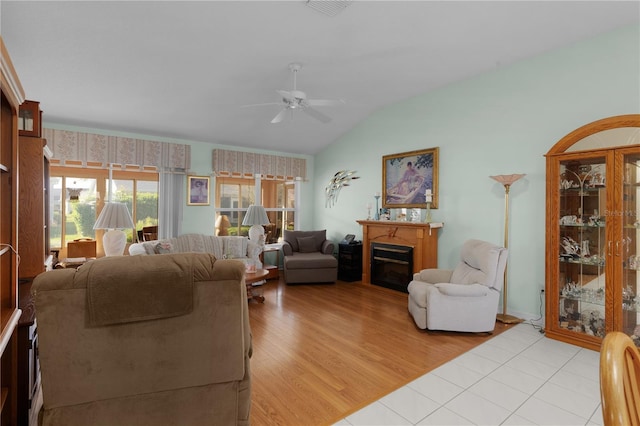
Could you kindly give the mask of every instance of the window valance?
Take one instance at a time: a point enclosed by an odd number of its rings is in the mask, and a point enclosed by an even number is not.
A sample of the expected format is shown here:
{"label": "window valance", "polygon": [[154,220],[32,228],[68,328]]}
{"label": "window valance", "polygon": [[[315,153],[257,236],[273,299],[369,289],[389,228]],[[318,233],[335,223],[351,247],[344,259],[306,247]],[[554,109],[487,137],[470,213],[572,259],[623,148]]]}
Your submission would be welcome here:
{"label": "window valance", "polygon": [[306,179],[306,159],[238,151],[217,149],[213,149],[213,171],[217,176],[250,175],[260,174],[266,177],[270,177],[278,179],[286,179],[290,180],[298,177]]}
{"label": "window valance", "polygon": [[160,171],[179,170],[188,171],[190,167],[190,145],[170,143],[122,137],[44,128],[43,133],[49,147],[53,153],[52,159],[60,161],[63,165],[68,161],[81,162],[83,166],[98,164],[105,166],[109,164],[144,167],[150,166],[155,167]]}

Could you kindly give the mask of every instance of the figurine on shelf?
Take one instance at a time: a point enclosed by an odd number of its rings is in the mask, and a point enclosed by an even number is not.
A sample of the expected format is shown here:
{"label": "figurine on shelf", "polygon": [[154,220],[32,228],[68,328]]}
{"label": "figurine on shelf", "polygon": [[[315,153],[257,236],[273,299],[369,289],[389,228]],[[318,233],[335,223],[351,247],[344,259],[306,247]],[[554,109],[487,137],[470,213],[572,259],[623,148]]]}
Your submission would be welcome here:
{"label": "figurine on shelf", "polygon": [[580,247],[577,242],[570,237],[563,237],[561,245],[565,252],[560,256],[576,259],[580,257],[579,255]]}

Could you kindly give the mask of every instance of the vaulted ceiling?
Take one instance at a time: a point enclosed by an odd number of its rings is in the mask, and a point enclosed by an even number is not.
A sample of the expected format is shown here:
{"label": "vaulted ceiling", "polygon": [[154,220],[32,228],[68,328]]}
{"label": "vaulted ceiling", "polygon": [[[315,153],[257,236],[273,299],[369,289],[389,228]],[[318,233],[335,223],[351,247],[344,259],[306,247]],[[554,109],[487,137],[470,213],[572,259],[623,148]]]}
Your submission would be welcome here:
{"label": "vaulted ceiling", "polygon": [[[306,1],[1,1],[0,6],[0,31],[29,99],[40,101],[47,122],[169,138],[313,155],[341,137],[371,113],[391,104],[611,30],[640,22],[640,2],[630,1],[356,1],[334,16],[327,16],[307,6]],[[303,65],[297,76],[297,88],[313,99],[338,99],[346,102],[336,106],[318,106],[314,109],[333,119],[326,124],[298,109],[286,113],[281,123],[269,123],[282,108],[280,90],[290,91],[294,84],[288,65],[294,61]],[[271,105],[242,107],[259,103],[275,103]]]}

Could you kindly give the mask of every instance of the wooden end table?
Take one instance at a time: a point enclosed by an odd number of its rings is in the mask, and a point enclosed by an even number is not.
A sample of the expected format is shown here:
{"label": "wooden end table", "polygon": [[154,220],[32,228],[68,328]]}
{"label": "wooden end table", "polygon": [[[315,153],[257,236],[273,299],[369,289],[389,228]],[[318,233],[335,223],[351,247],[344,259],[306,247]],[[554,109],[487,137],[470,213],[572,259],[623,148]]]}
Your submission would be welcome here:
{"label": "wooden end table", "polygon": [[254,288],[253,284],[261,281],[265,280],[269,273],[268,269],[258,269],[254,272],[245,272],[245,281],[247,293],[248,298],[252,298],[257,301],[263,303],[265,299],[262,294],[254,294]]}

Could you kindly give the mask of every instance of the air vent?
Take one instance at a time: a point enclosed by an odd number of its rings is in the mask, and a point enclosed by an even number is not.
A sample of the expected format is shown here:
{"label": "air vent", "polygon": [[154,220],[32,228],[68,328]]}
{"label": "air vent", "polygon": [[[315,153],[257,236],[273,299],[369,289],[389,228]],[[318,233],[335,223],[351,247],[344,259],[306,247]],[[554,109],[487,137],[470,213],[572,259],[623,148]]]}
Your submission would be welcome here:
{"label": "air vent", "polygon": [[335,16],[342,11],[348,6],[352,3],[352,0],[307,0],[306,5],[313,9],[331,17]]}

